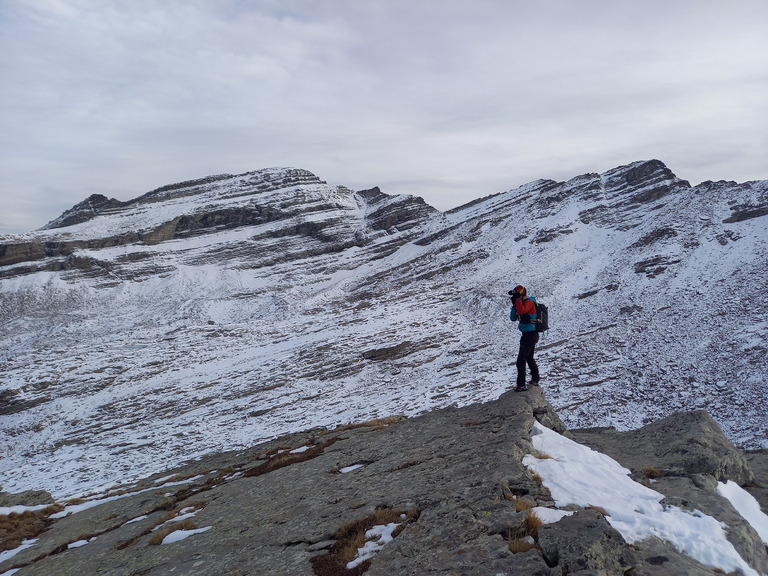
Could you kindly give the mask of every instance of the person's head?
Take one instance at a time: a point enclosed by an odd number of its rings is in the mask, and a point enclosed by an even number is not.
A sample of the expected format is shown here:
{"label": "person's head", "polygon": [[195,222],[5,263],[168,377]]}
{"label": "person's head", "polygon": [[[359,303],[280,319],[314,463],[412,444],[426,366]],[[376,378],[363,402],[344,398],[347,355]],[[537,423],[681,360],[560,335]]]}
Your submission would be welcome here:
{"label": "person's head", "polygon": [[521,285],[517,285],[514,289],[509,291],[509,293],[513,301],[519,298],[525,298],[527,294],[526,288]]}

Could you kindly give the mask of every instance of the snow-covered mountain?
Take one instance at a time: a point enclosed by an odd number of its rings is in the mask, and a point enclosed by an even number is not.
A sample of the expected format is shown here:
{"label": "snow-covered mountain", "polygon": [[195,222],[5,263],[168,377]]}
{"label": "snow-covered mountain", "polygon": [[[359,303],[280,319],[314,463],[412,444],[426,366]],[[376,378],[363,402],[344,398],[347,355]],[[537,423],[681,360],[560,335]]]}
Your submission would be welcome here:
{"label": "snow-covered mountain", "polygon": [[389,196],[376,189],[358,192],[327,184],[303,169],[269,169],[235,176],[223,175],[163,187],[125,203],[94,194],[37,232],[0,237],[0,455],[0,482],[6,490],[47,489],[60,498],[139,477],[214,450],[244,446],[288,432],[495,398],[513,383],[518,334],[509,317],[507,290],[520,282],[550,308],[550,331],[538,345],[545,393],[567,425],[633,428],[683,409],[706,408],[738,447],[767,447],[768,372],[768,182],[708,182],[692,187],[655,159],[561,182],[542,180],[441,213],[413,196]]}

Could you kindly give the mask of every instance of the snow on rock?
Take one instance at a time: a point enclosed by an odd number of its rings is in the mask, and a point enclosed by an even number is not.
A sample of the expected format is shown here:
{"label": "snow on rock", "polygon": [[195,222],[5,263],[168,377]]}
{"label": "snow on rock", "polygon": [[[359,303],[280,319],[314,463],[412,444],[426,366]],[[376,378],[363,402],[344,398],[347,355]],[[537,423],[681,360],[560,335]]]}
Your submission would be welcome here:
{"label": "snow on rock", "polygon": [[768,546],[768,515],[763,513],[758,502],[754,497],[735,482],[729,480],[725,483],[719,481],[717,490],[720,495],[728,499],[741,516],[745,518],[760,536],[764,543]]}
{"label": "snow on rock", "polygon": [[202,528],[186,530],[176,530],[167,535],[162,541],[161,545],[171,544],[185,539],[193,535],[203,533],[211,529],[212,526],[202,527]]}
{"label": "snow on rock", "polygon": [[21,545],[13,549],[0,552],[0,562],[3,562],[17,555],[21,551],[31,547],[39,540],[36,537],[35,539],[23,540]]}
{"label": "snow on rock", "polygon": [[389,523],[386,525],[377,525],[365,532],[365,536],[368,540],[362,548],[358,549],[356,557],[346,565],[347,570],[351,570],[355,568],[378,553],[384,545],[391,542],[394,538],[393,533],[401,524],[397,523]]}
{"label": "snow on rock", "polygon": [[557,522],[566,516],[572,515],[573,511],[561,510],[537,506],[532,508],[531,510],[534,515],[541,520],[543,524],[549,524]]}
{"label": "snow on rock", "polygon": [[524,456],[523,463],[542,477],[544,485],[550,490],[556,505],[562,507],[572,504],[604,510],[609,523],[620,532],[626,541],[631,544],[650,537],[657,537],[674,545],[676,549],[710,567],[722,569],[728,572],[740,570],[746,575],[759,576],[741,557],[726,537],[723,525],[713,518],[696,511],[691,512],[672,506],[662,506],[663,495],[636,482],[629,477],[629,471],[611,458],[573,441],[537,423],[531,434],[535,450],[548,457],[542,459],[531,455]]}

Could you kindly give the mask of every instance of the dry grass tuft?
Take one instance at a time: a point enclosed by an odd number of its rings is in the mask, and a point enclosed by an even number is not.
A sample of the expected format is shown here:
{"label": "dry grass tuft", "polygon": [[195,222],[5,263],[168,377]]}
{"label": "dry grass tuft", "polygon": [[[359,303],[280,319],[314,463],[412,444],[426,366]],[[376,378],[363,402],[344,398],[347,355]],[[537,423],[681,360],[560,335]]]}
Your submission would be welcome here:
{"label": "dry grass tuft", "polygon": [[278,445],[273,447],[263,453],[266,458],[271,458],[278,454],[282,452],[288,452],[294,449],[295,447],[283,444]]}
{"label": "dry grass tuft", "polygon": [[187,519],[182,521],[173,523],[158,530],[150,539],[148,543],[150,545],[160,545],[165,537],[174,532],[180,530],[193,530],[198,528],[192,519]]}
{"label": "dry grass tuft", "polygon": [[[192,508],[196,511],[205,507],[208,502],[200,500],[182,505],[180,510],[171,510],[161,518],[137,536],[128,540],[120,542],[114,547],[118,550],[122,550],[132,546],[138,543],[142,537],[151,533],[158,527],[178,516],[181,510]],[[188,526],[193,522],[190,518],[182,521],[172,524],[165,528],[159,529],[155,535],[150,539],[149,544],[160,544],[165,536],[171,532],[180,529],[193,529],[195,528],[179,528],[179,526]],[[169,501],[162,506],[155,509],[154,512],[168,508],[168,503],[173,504],[173,501]],[[164,536],[160,538],[158,542],[155,542],[157,534],[164,533]]]}
{"label": "dry grass tuft", "polygon": [[535,542],[533,542],[529,539],[525,538],[513,538],[509,537],[508,542],[509,550],[513,553],[519,553],[526,552],[536,547]]}
{"label": "dry grass tuft", "polygon": [[531,505],[527,502],[518,500],[519,506],[516,511],[526,511],[526,520],[520,527],[515,530],[509,530],[507,538],[510,551],[517,553],[527,551],[535,547],[538,540],[538,530],[543,524],[542,520],[533,510]]}
{"label": "dry grass tuft", "polygon": [[352,423],[340,426],[336,430],[345,431],[362,428],[371,428],[375,430],[393,425],[405,419],[405,416],[393,416],[391,417],[387,417],[356,423]]}
{"label": "dry grass tuft", "polygon": [[346,439],[341,437],[336,437],[321,442],[310,447],[306,450],[298,453],[284,452],[273,456],[267,461],[244,472],[244,477],[252,477],[259,476],[290,465],[306,461],[314,458],[322,454],[326,448],[338,441]]}
{"label": "dry grass tuft", "polygon": [[358,576],[364,573],[371,565],[370,559],[350,570],[345,567],[356,557],[358,549],[363,547],[367,541],[365,535],[366,531],[377,525],[385,525],[391,523],[399,523],[400,525],[393,533],[393,537],[397,537],[408,524],[417,520],[420,514],[419,510],[406,510],[386,508],[380,508],[374,513],[365,518],[342,525],[332,537],[337,541],[329,553],[312,557],[310,561],[317,576]]}
{"label": "dry grass tuft", "polygon": [[[149,532],[157,526],[161,525],[167,522],[180,515],[180,511],[175,510],[171,510],[146,531],[145,533]],[[199,510],[203,508],[208,504],[204,501],[198,501],[188,504],[184,504],[183,509],[193,508],[193,512]]]}
{"label": "dry grass tuft", "polygon": [[526,527],[527,536],[528,535],[534,538],[536,541],[538,537],[538,530],[543,524],[542,520],[533,510],[529,510],[527,514]]}
{"label": "dry grass tuft", "polygon": [[27,511],[20,513],[12,513],[8,515],[0,515],[0,552],[14,549],[21,545],[24,540],[31,539],[36,537],[47,529],[55,520],[50,518],[50,515],[62,511],[64,507],[57,504],[38,511]]}
{"label": "dry grass tuft", "polygon": [[654,479],[664,477],[665,473],[659,469],[655,467],[647,467],[642,469],[642,473],[649,479]]}
{"label": "dry grass tuft", "polygon": [[177,503],[181,502],[201,492],[210,490],[216,486],[225,483],[229,478],[237,469],[233,467],[230,467],[225,469],[218,471],[217,475],[207,479],[205,483],[201,486],[185,488],[176,492],[173,496],[173,500],[168,501],[162,508],[167,509],[173,509]]}
{"label": "dry grass tuft", "polygon": [[115,550],[123,550],[134,545],[138,543],[142,535],[131,538],[132,539],[126,540],[119,542],[115,545]]}
{"label": "dry grass tuft", "polygon": [[515,499],[516,507],[516,512],[529,512],[534,506],[527,500],[518,497]]}
{"label": "dry grass tuft", "polygon": [[192,473],[180,473],[166,479],[161,483],[156,485],[160,489],[164,484],[182,482],[189,479],[201,475],[197,472]]}
{"label": "dry grass tuft", "polygon": [[605,509],[602,508],[597,506],[596,506],[591,505],[586,508],[594,510],[601,514],[601,515],[605,517],[609,517],[610,516]]}

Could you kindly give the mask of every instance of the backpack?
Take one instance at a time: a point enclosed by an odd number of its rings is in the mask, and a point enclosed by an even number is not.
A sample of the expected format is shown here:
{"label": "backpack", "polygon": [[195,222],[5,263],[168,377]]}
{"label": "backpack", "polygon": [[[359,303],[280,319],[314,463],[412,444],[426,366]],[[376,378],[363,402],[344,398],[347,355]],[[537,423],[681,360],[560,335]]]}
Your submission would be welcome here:
{"label": "backpack", "polygon": [[537,318],[535,325],[536,332],[544,332],[548,330],[548,308],[545,304],[536,302]]}

